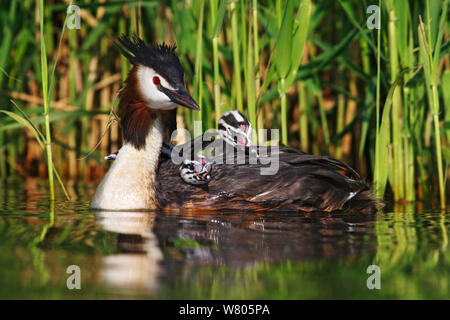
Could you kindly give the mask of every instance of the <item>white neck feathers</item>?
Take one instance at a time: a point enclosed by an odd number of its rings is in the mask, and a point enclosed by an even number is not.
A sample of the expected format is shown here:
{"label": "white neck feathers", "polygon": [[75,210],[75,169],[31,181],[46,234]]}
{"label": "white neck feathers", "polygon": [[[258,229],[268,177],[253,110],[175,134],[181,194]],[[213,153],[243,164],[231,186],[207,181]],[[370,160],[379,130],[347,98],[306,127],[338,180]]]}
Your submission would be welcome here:
{"label": "white neck feathers", "polygon": [[100,184],[97,188],[96,192],[91,202],[91,208],[95,209],[110,210],[139,210],[152,209],[156,207],[155,187],[156,183],[156,171],[164,134],[164,127],[162,118],[159,115],[153,122],[147,135],[144,147],[138,150],[129,143],[125,143],[118,154],[116,159]]}

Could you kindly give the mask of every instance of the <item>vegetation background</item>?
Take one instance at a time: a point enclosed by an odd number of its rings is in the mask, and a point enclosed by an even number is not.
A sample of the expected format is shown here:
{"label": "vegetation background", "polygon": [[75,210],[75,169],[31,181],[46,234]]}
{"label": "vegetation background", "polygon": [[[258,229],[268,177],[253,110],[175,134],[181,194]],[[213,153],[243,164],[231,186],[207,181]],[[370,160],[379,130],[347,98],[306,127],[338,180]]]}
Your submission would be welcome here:
{"label": "vegetation background", "polygon": [[[202,120],[203,129],[213,128],[221,114],[232,109],[243,111],[256,129],[281,129],[280,143],[297,147],[314,154],[327,154],[347,162],[372,181],[377,194],[401,201],[423,200],[444,207],[450,155],[450,39],[448,15],[448,0],[379,0],[375,1],[331,0],[268,0],[112,1],[73,1],[13,0],[0,3],[0,25],[2,32],[0,46],[0,179],[16,176],[48,177],[52,199],[54,174],[60,182],[81,181],[97,183],[108,167],[103,157],[121,147],[120,128],[112,112],[116,104],[115,98],[131,66],[114,47],[114,40],[121,34],[138,35],[149,42],[169,42],[177,44],[182,63],[186,69],[188,89],[201,107],[201,113],[179,109],[178,126],[193,130],[193,120]],[[366,22],[373,20],[378,11],[381,28],[369,28]],[[75,20],[75,13],[80,15],[80,28],[68,29]],[[264,143],[264,137],[255,134],[255,142]],[[81,9],[68,11],[70,3]]]}

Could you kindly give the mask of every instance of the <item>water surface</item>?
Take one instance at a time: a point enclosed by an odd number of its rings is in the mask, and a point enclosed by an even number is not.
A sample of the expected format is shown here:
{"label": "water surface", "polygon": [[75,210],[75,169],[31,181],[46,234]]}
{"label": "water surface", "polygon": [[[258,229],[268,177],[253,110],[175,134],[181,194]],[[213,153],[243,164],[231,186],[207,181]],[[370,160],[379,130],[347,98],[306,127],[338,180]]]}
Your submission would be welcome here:
{"label": "water surface", "polygon": [[[216,212],[207,214],[147,212],[97,212],[89,210],[89,200],[96,186],[68,185],[72,200],[48,204],[45,182],[29,179],[25,181],[10,179],[0,183],[0,299],[7,299],[212,299],[449,299],[450,253],[448,242],[450,211],[423,209],[419,204],[389,206],[378,215],[284,213]],[[66,282],[69,276],[66,272],[69,265],[78,265],[81,271],[81,290],[68,290]],[[367,269],[371,264],[380,267],[380,289],[368,290],[367,285]]]}

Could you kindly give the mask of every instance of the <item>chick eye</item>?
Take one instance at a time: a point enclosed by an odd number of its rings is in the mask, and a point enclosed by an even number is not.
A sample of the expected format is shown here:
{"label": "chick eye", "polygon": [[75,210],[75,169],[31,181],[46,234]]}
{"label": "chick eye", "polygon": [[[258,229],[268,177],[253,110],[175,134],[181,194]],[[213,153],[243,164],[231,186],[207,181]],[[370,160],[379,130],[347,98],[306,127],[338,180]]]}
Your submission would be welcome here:
{"label": "chick eye", "polygon": [[155,76],[154,75],[153,80],[154,85],[159,86],[161,84],[160,79],[159,77]]}

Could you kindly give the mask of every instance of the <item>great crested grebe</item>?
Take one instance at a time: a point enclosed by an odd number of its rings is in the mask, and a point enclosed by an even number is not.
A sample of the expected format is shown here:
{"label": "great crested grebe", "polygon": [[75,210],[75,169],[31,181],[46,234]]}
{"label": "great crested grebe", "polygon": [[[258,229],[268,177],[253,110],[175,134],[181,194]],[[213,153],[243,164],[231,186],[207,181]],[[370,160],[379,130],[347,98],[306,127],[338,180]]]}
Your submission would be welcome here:
{"label": "great crested grebe", "polygon": [[[166,209],[194,209],[205,210],[228,209],[327,211],[328,212],[349,208],[359,211],[376,211],[377,202],[369,188],[349,166],[333,158],[306,154],[297,149],[285,147],[277,152],[279,169],[274,175],[261,175],[261,168],[266,166],[260,162],[254,164],[236,162],[232,164],[214,164],[214,172],[208,184],[199,186],[180,182],[179,166],[166,157],[159,157],[167,127],[172,125],[173,110],[177,104],[194,109],[198,109],[197,105],[185,91],[184,72],[173,48],[165,46],[148,46],[138,38],[130,39],[122,37],[119,41],[122,52],[134,65],[122,90],[119,108],[124,139],[124,144],[104,179],[100,184],[90,206],[97,209],[126,210],[161,208]],[[252,153],[245,153],[247,157]]]}
{"label": "great crested grebe", "polygon": [[123,55],[134,65],[127,78],[125,86],[120,93],[119,111],[121,119],[120,123],[123,131],[124,143],[114,162],[99,185],[91,202],[91,207],[97,209],[124,210],[130,210],[156,208],[157,203],[155,191],[156,183],[156,172],[162,144],[166,129],[173,119],[175,108],[179,105],[199,111],[198,105],[186,91],[184,77],[184,70],[173,47],[162,44],[158,46],[147,46],[139,37],[129,38],[124,36],[118,39],[117,44]]}

